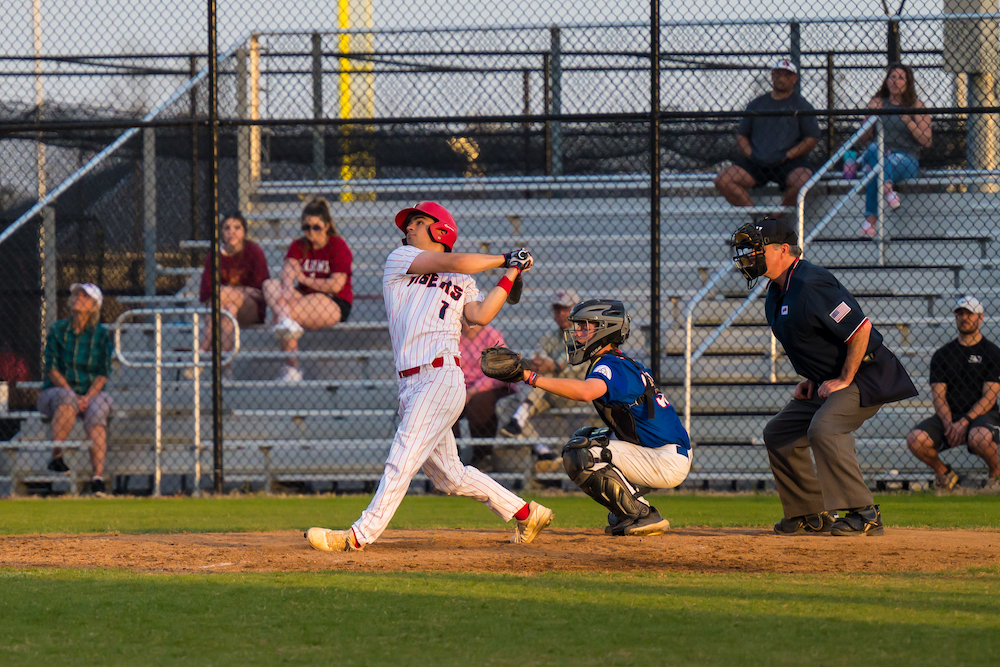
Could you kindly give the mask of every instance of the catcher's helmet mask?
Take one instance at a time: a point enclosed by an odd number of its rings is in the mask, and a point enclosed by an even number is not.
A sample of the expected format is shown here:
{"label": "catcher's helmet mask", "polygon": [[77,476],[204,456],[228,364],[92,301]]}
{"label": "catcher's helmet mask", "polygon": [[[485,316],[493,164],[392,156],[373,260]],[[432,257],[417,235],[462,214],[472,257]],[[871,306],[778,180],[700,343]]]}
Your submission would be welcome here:
{"label": "catcher's helmet mask", "polygon": [[569,327],[564,332],[564,340],[570,365],[578,365],[591,359],[595,352],[609,345],[615,347],[624,342],[629,336],[630,318],[622,302],[615,300],[587,300],[574,307],[569,316]]}
{"label": "catcher's helmet mask", "polygon": [[[457,224],[451,214],[444,206],[432,201],[422,201],[411,207],[403,209],[396,214],[395,223],[399,229],[405,233],[407,224],[411,218],[417,215],[423,215],[434,221],[428,228],[428,233],[432,241],[443,245],[446,252],[451,252],[457,239]],[[404,236],[403,245],[408,244]]]}

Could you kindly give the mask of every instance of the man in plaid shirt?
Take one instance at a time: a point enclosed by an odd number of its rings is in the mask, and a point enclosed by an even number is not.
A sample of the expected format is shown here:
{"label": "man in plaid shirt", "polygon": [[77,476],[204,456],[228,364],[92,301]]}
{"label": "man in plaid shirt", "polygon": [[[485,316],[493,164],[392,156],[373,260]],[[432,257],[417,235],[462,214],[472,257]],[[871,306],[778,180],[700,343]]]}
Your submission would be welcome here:
{"label": "man in plaid shirt", "polygon": [[[59,442],[66,440],[78,416],[82,416],[86,433],[92,444],[89,451],[93,469],[92,494],[101,495],[105,492],[103,474],[107,435],[107,422],[112,406],[112,399],[104,390],[111,371],[112,345],[108,332],[99,322],[103,298],[100,288],[91,283],[71,285],[70,307],[73,315],[70,319],[57,321],[49,329],[46,340],[44,382],[38,401],[38,411],[51,420],[52,440]],[[69,468],[62,458],[62,448],[55,447],[48,468],[56,472],[68,472]]]}

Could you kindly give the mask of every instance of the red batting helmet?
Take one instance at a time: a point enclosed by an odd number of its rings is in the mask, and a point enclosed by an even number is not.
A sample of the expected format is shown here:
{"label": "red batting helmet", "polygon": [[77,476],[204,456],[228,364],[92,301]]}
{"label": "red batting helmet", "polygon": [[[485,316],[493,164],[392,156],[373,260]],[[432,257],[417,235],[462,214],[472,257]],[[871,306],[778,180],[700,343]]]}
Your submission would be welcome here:
{"label": "red batting helmet", "polygon": [[403,209],[396,214],[395,221],[397,227],[405,233],[407,219],[414,213],[422,213],[435,221],[429,228],[429,233],[432,240],[445,245],[446,251],[451,252],[457,239],[457,225],[453,217],[447,209],[438,203],[430,201],[422,201],[412,207]]}

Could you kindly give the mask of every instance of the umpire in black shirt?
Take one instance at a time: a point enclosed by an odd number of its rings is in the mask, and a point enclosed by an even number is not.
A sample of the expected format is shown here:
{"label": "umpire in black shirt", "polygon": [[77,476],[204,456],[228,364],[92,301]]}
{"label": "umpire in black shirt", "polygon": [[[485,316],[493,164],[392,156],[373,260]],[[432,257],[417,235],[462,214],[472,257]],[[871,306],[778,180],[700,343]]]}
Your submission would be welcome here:
{"label": "umpire in black shirt", "polygon": [[[782,220],[767,219],[743,226],[733,234],[734,260],[751,286],[761,275],[770,279],[765,306],[766,319],[797,373],[807,378],[796,385],[792,400],[766,425],[763,435],[784,516],[773,528],[781,536],[829,532],[838,536],[883,534],[883,526],[878,506],[863,479],[857,459],[853,432],[878,412],[882,404],[912,397],[918,393],[897,358],[882,343],[882,339],[854,298],[827,269],[802,261],[796,232]],[[833,511],[847,511],[834,521]],[[817,464],[810,460],[809,447]]]}

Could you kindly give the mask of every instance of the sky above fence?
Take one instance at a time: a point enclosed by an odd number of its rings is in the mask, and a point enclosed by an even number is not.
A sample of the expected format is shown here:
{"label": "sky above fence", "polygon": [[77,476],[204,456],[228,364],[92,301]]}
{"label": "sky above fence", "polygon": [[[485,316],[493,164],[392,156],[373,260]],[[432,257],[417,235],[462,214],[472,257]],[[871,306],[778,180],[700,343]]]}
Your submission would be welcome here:
{"label": "sky above fence", "polygon": [[[42,20],[42,52],[48,54],[171,52],[206,49],[206,1],[202,0],[151,0],[138,4],[130,0],[39,0]],[[493,0],[440,0],[424,3],[407,0],[377,0],[372,3],[374,28],[640,21],[648,20],[650,3],[631,0],[514,0],[506,3]],[[885,15],[882,0],[763,0],[751,3],[740,0],[697,2],[693,0],[664,0],[661,4],[663,21],[680,20],[854,16],[871,17]],[[218,0],[219,45],[223,48],[251,32],[330,30],[337,27],[336,3],[328,0],[259,0],[252,3]],[[0,16],[0,53],[7,55],[33,55],[33,0],[6,1]],[[942,0],[910,0],[904,9],[911,15],[941,12]],[[891,11],[898,9],[900,0],[886,0]]]}

